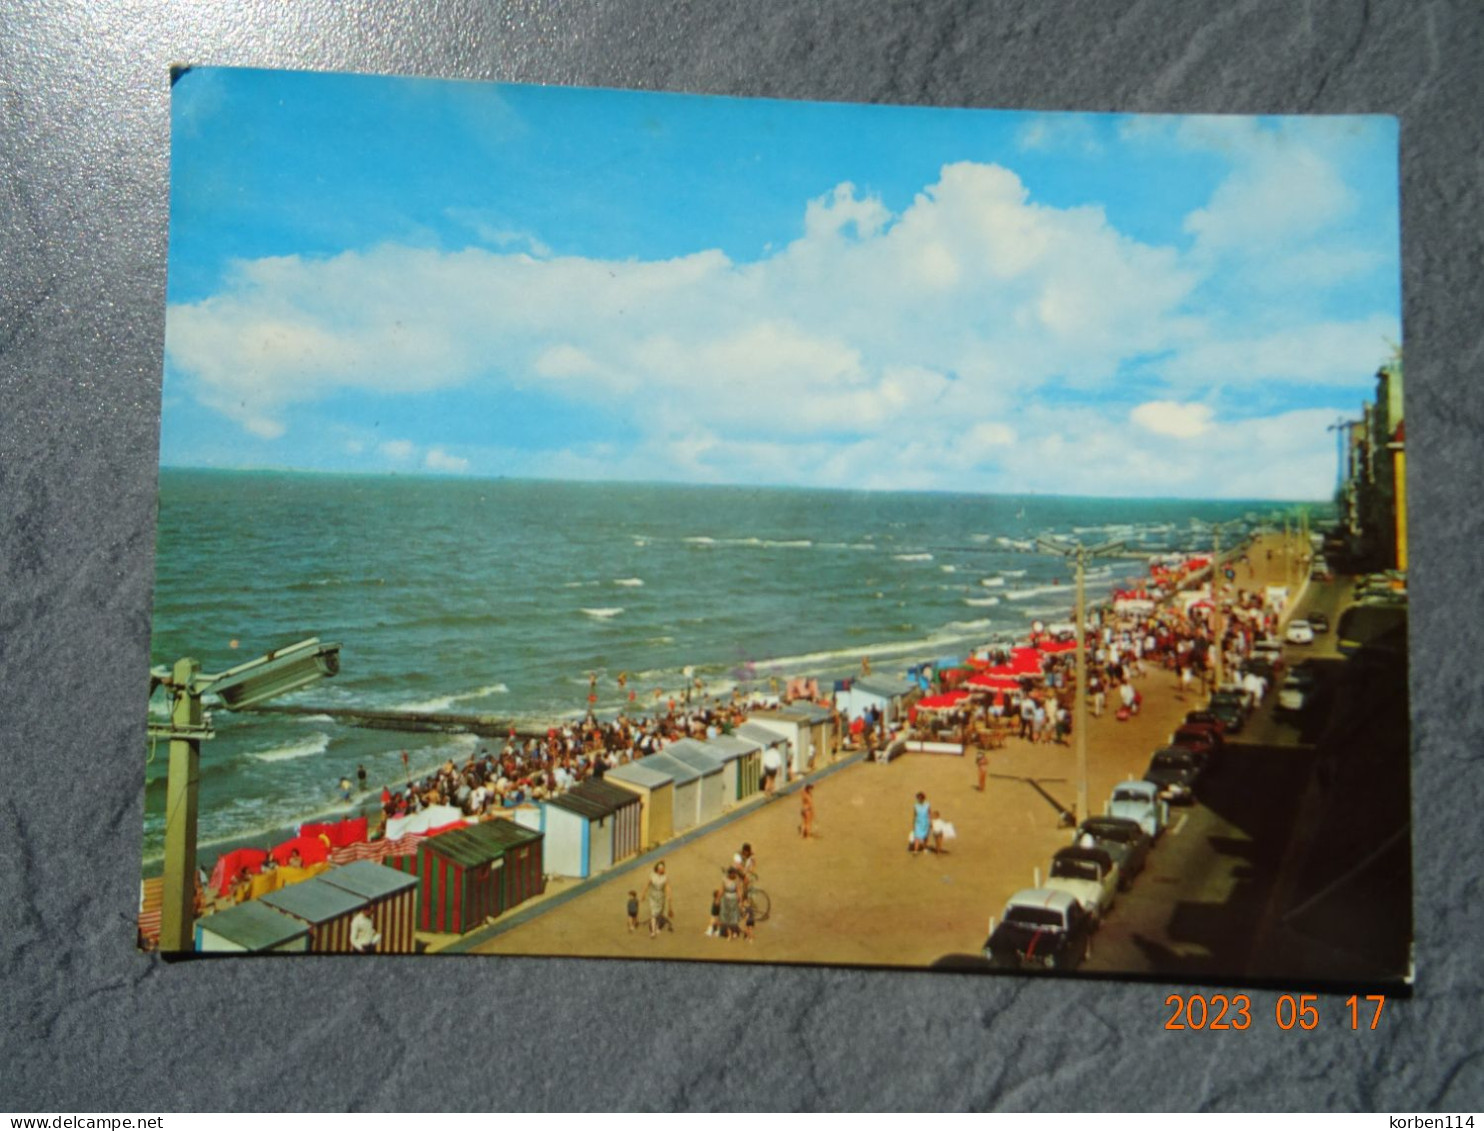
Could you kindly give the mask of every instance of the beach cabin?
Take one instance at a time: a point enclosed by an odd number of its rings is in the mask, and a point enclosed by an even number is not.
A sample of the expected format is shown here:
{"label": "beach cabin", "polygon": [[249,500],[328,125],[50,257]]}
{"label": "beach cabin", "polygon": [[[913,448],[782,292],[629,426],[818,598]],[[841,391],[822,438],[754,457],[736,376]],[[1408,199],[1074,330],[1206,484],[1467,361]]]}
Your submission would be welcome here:
{"label": "beach cabin", "polygon": [[578,797],[613,807],[615,817],[612,832],[612,862],[616,863],[640,853],[643,849],[642,826],[643,801],[631,791],[599,779],[590,779],[577,784],[564,795],[570,797]]}
{"label": "beach cabin", "polygon": [[810,734],[810,767],[814,766],[831,757],[835,748],[836,715],[832,710],[813,702],[796,701],[787,704],[786,712],[805,718]]}
{"label": "beach cabin", "polygon": [[[736,727],[734,734],[739,738],[758,743],[761,748],[760,755],[760,774],[766,770],[766,764],[770,755],[778,759],[780,768],[786,768],[792,757],[792,741],[788,735],[777,729],[765,726],[760,723],[749,720]],[[758,789],[761,789],[761,776]]]}
{"label": "beach cabin", "polygon": [[669,775],[674,782],[673,813],[673,832],[678,835],[695,827],[700,819],[701,773],[693,767],[671,755],[668,746],[659,752],[644,757],[641,762],[645,767]]}
{"label": "beach cabin", "polygon": [[430,837],[419,844],[417,855],[394,858],[397,867],[416,876],[419,883],[418,929],[423,931],[465,933],[544,890],[542,850],[543,834],[502,819],[494,819]]}
{"label": "beach cabin", "polygon": [[[617,844],[624,846],[627,855],[639,851],[641,798],[626,790],[597,781],[581,785],[598,786],[597,790],[577,788],[555,797],[541,806],[540,817],[545,838],[544,849],[545,866],[548,874],[582,878],[602,873],[614,864]],[[620,837],[620,825],[628,826]]]}
{"label": "beach cabin", "polygon": [[851,721],[862,718],[868,708],[875,708],[889,724],[897,721],[904,713],[903,705],[907,697],[916,687],[911,681],[887,676],[872,675],[841,682],[835,693],[835,704],[842,716]]}
{"label": "beach cabin", "polygon": [[811,718],[790,708],[758,712],[749,715],[746,725],[756,725],[784,737],[789,745],[788,765],[791,777],[803,774],[813,762],[814,752],[812,745],[813,726]]}
{"label": "beach cabin", "polygon": [[656,846],[674,836],[674,780],[670,775],[649,766],[650,758],[646,758],[625,763],[606,772],[602,781],[627,789],[639,796],[642,802],[641,819],[641,843],[645,849]]}
{"label": "beach cabin", "polygon": [[258,902],[248,902],[202,918],[195,924],[195,951],[202,953],[303,953],[309,950],[310,928],[306,923]]}
{"label": "beach cabin", "polygon": [[411,954],[416,952],[415,927],[418,882],[416,877],[374,861],[364,860],[328,870],[319,877],[322,881],[362,898],[376,930],[382,936],[375,952],[383,954]]}
{"label": "beach cabin", "polygon": [[724,803],[728,805],[739,803],[757,793],[761,787],[761,764],[762,744],[736,734],[722,734],[700,744],[722,762]]}
{"label": "beach cabin", "polygon": [[257,902],[300,920],[310,928],[309,951],[313,953],[351,953],[350,934],[351,920],[368,902],[365,898],[328,883],[321,875],[265,895]]}
{"label": "beach cabin", "polygon": [[698,823],[704,824],[721,815],[725,796],[725,776],[723,763],[714,751],[710,750],[701,742],[686,737],[665,747],[663,753],[699,772]]}

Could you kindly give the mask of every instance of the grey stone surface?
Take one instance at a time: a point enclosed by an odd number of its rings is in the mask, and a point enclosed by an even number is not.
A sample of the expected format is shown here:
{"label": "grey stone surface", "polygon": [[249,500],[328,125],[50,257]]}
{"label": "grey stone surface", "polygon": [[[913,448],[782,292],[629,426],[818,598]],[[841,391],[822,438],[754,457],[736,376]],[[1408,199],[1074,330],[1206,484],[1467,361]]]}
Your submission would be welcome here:
{"label": "grey stone surface", "polygon": [[[1484,1099],[1484,1042],[1480,1036],[1480,776],[1484,686],[1478,676],[1484,601],[1479,583],[1484,417],[1480,284],[1484,8],[1437,2],[984,2],[757,4],[701,2],[298,4],[10,3],[0,5],[0,801],[0,1108],[30,1111],[321,1108],[1274,1108],[1468,1110]],[[544,960],[159,962],[133,952],[158,418],[166,268],[168,65],[179,62],[350,70],[799,98],[997,107],[1184,112],[1384,112],[1401,116],[1413,561],[1418,980],[1414,1000],[1390,1004],[1380,1032],[1350,1033],[1334,996],[1316,1033],[1282,1033],[1269,1021],[1273,993],[1254,993],[1257,1022],[1247,1033],[1166,1033],[1163,985],[1067,985],[884,972]]]}

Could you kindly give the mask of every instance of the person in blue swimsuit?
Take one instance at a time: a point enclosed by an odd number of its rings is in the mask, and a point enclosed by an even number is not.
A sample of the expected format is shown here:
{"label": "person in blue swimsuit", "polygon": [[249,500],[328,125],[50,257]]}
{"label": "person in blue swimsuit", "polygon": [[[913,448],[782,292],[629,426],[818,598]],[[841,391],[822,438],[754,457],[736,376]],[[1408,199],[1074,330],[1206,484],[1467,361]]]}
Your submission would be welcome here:
{"label": "person in blue swimsuit", "polygon": [[931,816],[930,807],[924,793],[919,792],[916,796],[911,842],[911,850],[914,855],[920,855],[925,849],[930,830]]}

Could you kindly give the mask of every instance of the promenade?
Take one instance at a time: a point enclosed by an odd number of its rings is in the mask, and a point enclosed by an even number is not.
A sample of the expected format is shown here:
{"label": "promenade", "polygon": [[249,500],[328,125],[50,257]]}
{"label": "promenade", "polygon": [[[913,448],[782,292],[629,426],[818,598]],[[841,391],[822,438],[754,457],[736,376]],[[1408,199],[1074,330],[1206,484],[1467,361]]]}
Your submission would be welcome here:
{"label": "promenade", "polygon": [[[666,861],[675,905],[675,930],[651,940],[645,927],[629,932],[624,907],[628,890],[643,891],[649,863],[611,873],[570,900],[552,899],[544,910],[468,947],[478,953],[877,965],[921,968],[950,953],[978,953],[991,917],[1070,839],[1052,804],[1024,779],[1033,779],[1066,808],[1076,803],[1074,746],[1034,745],[1014,738],[990,754],[988,789],[977,792],[974,758],[949,755],[905,754],[887,765],[856,763],[822,775],[815,784],[816,838],[806,841],[798,836],[799,802],[796,791],[765,802],[719,827],[657,854]],[[1142,775],[1151,753],[1203,698],[1198,689],[1183,697],[1172,672],[1153,667],[1136,684],[1143,697],[1143,711],[1128,722],[1118,722],[1111,711],[1089,721],[1089,799],[1096,812],[1119,779]],[[771,896],[772,916],[757,927],[755,943],[704,937],[712,892],[721,884],[723,868],[744,841],[754,845],[760,884]],[[958,831],[944,855],[910,855],[907,846],[914,796],[921,791]],[[1282,581],[1285,567],[1280,536],[1257,540],[1232,584],[1249,590]]]}

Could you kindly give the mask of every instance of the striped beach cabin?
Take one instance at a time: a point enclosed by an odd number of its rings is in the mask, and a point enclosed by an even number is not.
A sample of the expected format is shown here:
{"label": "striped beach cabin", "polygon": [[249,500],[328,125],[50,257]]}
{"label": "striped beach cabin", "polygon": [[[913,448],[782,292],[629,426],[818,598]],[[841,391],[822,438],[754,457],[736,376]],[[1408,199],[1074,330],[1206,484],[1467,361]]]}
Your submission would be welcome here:
{"label": "striped beach cabin", "polygon": [[641,844],[645,850],[669,840],[674,834],[674,781],[672,777],[658,769],[646,766],[651,759],[647,757],[641,760],[628,762],[607,771],[602,780],[633,792],[641,798]]}
{"label": "striped beach cabin", "polygon": [[256,901],[244,903],[202,918],[195,924],[195,951],[202,953],[302,953],[308,951],[310,943],[310,926],[300,920]]}
{"label": "striped beach cabin", "polygon": [[762,743],[734,734],[722,734],[700,744],[722,761],[724,777],[724,799],[727,805],[737,804],[761,790],[761,765]]}
{"label": "striped beach cabin", "polygon": [[257,902],[300,920],[310,928],[309,951],[313,953],[351,953],[350,934],[351,921],[356,912],[367,905],[368,900],[326,882],[321,875],[265,895]]}
{"label": "striped beach cabin", "polygon": [[422,840],[415,856],[394,858],[395,866],[418,877],[418,930],[441,933],[465,933],[544,890],[543,865],[543,834],[502,819],[493,819]]}
{"label": "striped beach cabin", "polygon": [[704,824],[718,817],[722,812],[725,790],[725,779],[724,766],[716,751],[709,749],[701,742],[685,737],[665,747],[663,753],[699,773],[698,823]]}
{"label": "striped beach cabin", "polygon": [[411,954],[416,952],[415,931],[418,879],[386,865],[366,860],[331,869],[320,876],[323,881],[362,898],[376,930],[382,936],[375,952],[386,954]]}
{"label": "striped beach cabin", "polygon": [[601,781],[587,781],[543,804],[540,810],[541,831],[545,834],[544,849],[545,866],[548,874],[584,878],[606,871],[616,860],[638,853],[640,844],[642,803],[639,796],[616,785],[608,785]]}

